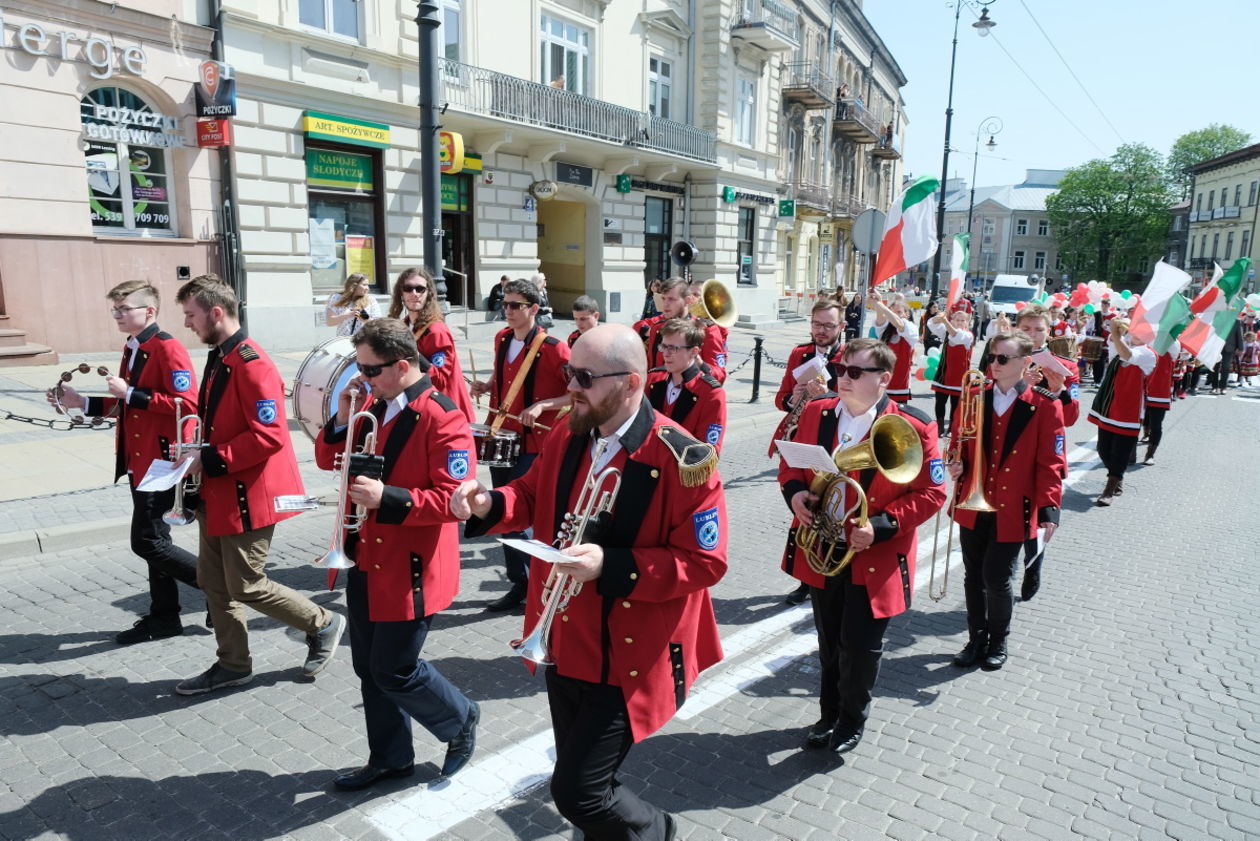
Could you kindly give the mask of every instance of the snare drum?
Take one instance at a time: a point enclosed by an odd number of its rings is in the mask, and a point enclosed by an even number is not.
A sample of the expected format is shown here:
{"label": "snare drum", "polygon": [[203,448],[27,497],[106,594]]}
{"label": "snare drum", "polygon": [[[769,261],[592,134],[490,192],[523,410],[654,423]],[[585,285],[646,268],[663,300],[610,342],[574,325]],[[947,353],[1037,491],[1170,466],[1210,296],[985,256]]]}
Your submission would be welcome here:
{"label": "snare drum", "polygon": [[1099,337],[1085,337],[1080,344],[1080,355],[1083,360],[1091,362],[1101,359],[1105,348],[1106,340]]}
{"label": "snare drum", "polygon": [[470,425],[476,446],[478,464],[490,467],[513,467],[518,460],[521,450],[521,439],[517,432],[506,430],[491,432],[489,425],[474,423]]}
{"label": "snare drum", "polygon": [[353,340],[347,335],[328,340],[314,348],[299,368],[292,387],[292,414],[312,441],[316,440],[323,427],[335,412],[340,394],[358,371]]}

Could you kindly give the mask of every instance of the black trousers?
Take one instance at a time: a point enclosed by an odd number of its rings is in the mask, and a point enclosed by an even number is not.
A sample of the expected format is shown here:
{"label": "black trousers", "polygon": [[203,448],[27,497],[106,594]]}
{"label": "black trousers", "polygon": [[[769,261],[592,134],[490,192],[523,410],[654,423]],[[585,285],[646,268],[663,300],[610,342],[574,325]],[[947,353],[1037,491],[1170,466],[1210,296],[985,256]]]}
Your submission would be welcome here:
{"label": "black trousers", "polygon": [[197,557],[171,542],[170,527],[161,518],[174,504],[175,489],[152,493],[137,491],[133,480],[130,486],[133,505],[130,538],[132,551],[147,563],[149,575],[150,605],[148,615],[162,623],[178,623],[181,609],[177,581],[197,589],[196,577]]}
{"label": "black trousers", "polygon": [[941,392],[935,392],[935,415],[938,428],[938,434],[945,435],[950,431],[946,424],[946,404],[948,400],[950,425],[952,426],[953,421],[960,399],[960,394],[949,394]]}
{"label": "black trousers", "polygon": [[1098,433],[1097,444],[1097,452],[1107,471],[1108,478],[1122,478],[1136,449],[1137,435],[1124,435],[1108,430],[1100,428]]}
{"label": "black trousers", "polygon": [[820,701],[821,718],[851,727],[862,727],[869,715],[873,688],[877,680],[888,618],[877,619],[873,616],[867,587],[853,584],[849,568],[838,575],[826,578],[823,588],[811,588],[811,601],[817,635],[821,670]]}
{"label": "black trousers", "polygon": [[616,776],[633,743],[627,708],[620,687],[596,684],[559,675],[554,667],[547,667],[545,675],[556,747],[556,762],[550,788],[557,810],[580,830],[589,841],[653,841],[665,838],[666,813],[624,788]]}
{"label": "black trousers", "polygon": [[369,747],[368,764],[380,768],[397,768],[413,763],[414,757],[411,723],[414,718],[439,741],[448,742],[456,737],[471,711],[471,702],[433,666],[419,657],[432,622],[432,616],[402,621],[373,621],[369,618],[366,574],[355,568],[348,571],[347,601],[353,669],[359,678]]}
{"label": "black trousers", "polygon": [[1146,409],[1145,421],[1148,433],[1148,448],[1153,451],[1158,447],[1162,440],[1162,427],[1165,416],[1168,410],[1164,408],[1159,408],[1148,405]]}
{"label": "black trousers", "polygon": [[1104,352],[1099,357],[1091,363],[1092,367],[1093,381],[1095,385],[1101,384],[1104,375],[1108,364],[1110,360],[1108,350],[1104,348]]}
{"label": "black trousers", "polygon": [[[528,580],[530,556],[522,551],[504,546],[502,549],[503,553],[507,578],[512,584],[524,586]],[[536,459],[538,453],[523,453],[513,467],[490,467],[493,488],[497,488],[525,474]],[[529,536],[529,531],[505,533],[502,537],[521,538]]]}
{"label": "black trousers", "polygon": [[991,643],[1002,642],[1008,635],[1013,611],[1014,597],[1013,579],[1024,545],[1024,541],[1008,542],[997,542],[997,517],[991,513],[979,513],[974,529],[959,527],[959,542],[964,564],[964,586],[969,635],[973,638],[986,633]]}

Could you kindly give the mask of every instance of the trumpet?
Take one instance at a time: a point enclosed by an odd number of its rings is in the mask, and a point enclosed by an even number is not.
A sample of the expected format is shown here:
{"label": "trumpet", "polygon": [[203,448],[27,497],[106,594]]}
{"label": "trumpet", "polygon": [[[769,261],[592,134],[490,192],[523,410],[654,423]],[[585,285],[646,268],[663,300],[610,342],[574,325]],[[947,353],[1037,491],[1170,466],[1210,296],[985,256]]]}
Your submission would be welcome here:
{"label": "trumpet", "polygon": [[[200,417],[195,415],[184,415],[182,411],[183,398],[175,397],[175,443],[170,446],[170,458],[177,463],[187,454],[201,449],[204,445],[202,433],[202,422]],[[162,519],[167,525],[189,525],[195,520],[195,511],[185,503],[185,495],[190,494],[194,495],[199,492],[201,485],[201,474],[183,479],[176,487],[172,508],[163,514]],[[186,422],[191,422],[191,428],[188,440],[184,440],[183,430]]]}
{"label": "trumpet", "polygon": [[944,568],[940,588],[936,589],[937,564],[939,535],[939,520],[943,511],[938,511],[934,524],[933,548],[928,593],[932,601],[940,601],[945,597],[948,585],[949,565],[948,559],[952,551],[954,523],[953,513],[958,509],[982,512],[997,511],[984,495],[985,473],[984,450],[985,442],[984,419],[984,389],[986,380],[983,373],[977,369],[970,369],[963,375],[960,400],[953,419],[953,431],[946,457],[947,464],[962,461],[962,444],[967,439],[973,440],[971,469],[968,473],[966,486],[955,485],[948,510],[949,522],[943,564]]}
{"label": "trumpet", "polygon": [[[559,550],[587,542],[587,532],[593,521],[599,520],[605,514],[610,515],[621,486],[621,470],[609,466],[598,472],[594,469],[599,463],[607,445],[607,441],[600,441],[573,511],[566,513],[553,545]],[[557,615],[564,612],[571,601],[582,590],[582,583],[552,566],[544,585],[542,595],[543,609],[539,620],[527,635],[510,643],[511,647],[524,658],[539,665],[553,665],[549,650],[550,629]],[[605,487],[611,480],[611,487]]]}
{"label": "trumpet", "polygon": [[[328,551],[313,562],[316,567],[338,570],[352,568],[355,564],[345,553],[345,534],[359,531],[367,520],[369,513],[365,505],[358,504],[352,513],[347,511],[352,457],[357,454],[374,454],[379,420],[369,411],[355,411],[355,405],[360,393],[359,388],[351,387],[350,409],[345,450],[336,456],[333,468],[340,470],[337,509],[333,533]],[[355,444],[360,422],[367,424],[367,431],[360,447],[356,450]]]}

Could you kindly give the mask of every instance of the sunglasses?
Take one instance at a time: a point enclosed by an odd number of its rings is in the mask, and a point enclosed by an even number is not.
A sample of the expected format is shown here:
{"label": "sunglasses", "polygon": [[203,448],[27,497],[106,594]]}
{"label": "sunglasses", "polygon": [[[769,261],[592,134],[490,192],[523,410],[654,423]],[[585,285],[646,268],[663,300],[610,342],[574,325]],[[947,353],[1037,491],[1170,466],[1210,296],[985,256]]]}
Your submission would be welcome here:
{"label": "sunglasses", "polygon": [[587,390],[593,387],[595,380],[608,377],[628,375],[630,371],[624,371],[596,374],[587,369],[577,368],[565,363],[561,368],[561,372],[568,384],[575,382],[580,389]]}
{"label": "sunglasses", "polygon": [[503,303],[504,308],[510,310],[523,309],[534,305],[528,302],[517,301]]}
{"label": "sunglasses", "polygon": [[384,370],[394,365],[402,359],[396,359],[387,363],[375,364],[358,364],[358,370],[361,376],[366,379],[374,378],[381,375]]}
{"label": "sunglasses", "polygon": [[884,369],[877,367],[865,367],[853,365],[840,366],[837,370],[837,376],[846,376],[850,379],[856,380],[860,378],[863,373],[872,372],[883,372]]}
{"label": "sunglasses", "polygon": [[426,292],[428,288],[425,284],[404,284],[402,288],[404,292]]}
{"label": "sunglasses", "polygon": [[1024,354],[1015,355],[997,354],[995,353],[990,355],[991,361],[1001,365],[1005,365],[1014,360],[1025,358]]}

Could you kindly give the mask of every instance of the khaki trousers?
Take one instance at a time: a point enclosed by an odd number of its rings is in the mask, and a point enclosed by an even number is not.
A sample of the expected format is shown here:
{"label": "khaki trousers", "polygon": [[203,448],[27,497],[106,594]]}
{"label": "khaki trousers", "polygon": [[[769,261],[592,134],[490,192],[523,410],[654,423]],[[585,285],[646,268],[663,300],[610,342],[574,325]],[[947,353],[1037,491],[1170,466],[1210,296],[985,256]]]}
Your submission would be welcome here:
{"label": "khaki trousers", "polygon": [[196,515],[201,533],[197,566],[197,584],[204,592],[216,636],[218,665],[234,671],[252,671],[245,611],[245,605],[308,635],[313,635],[331,621],[331,613],[294,590],[271,581],[265,574],[265,566],[274,526],[267,526],[239,534],[216,537],[207,537],[204,510]]}

